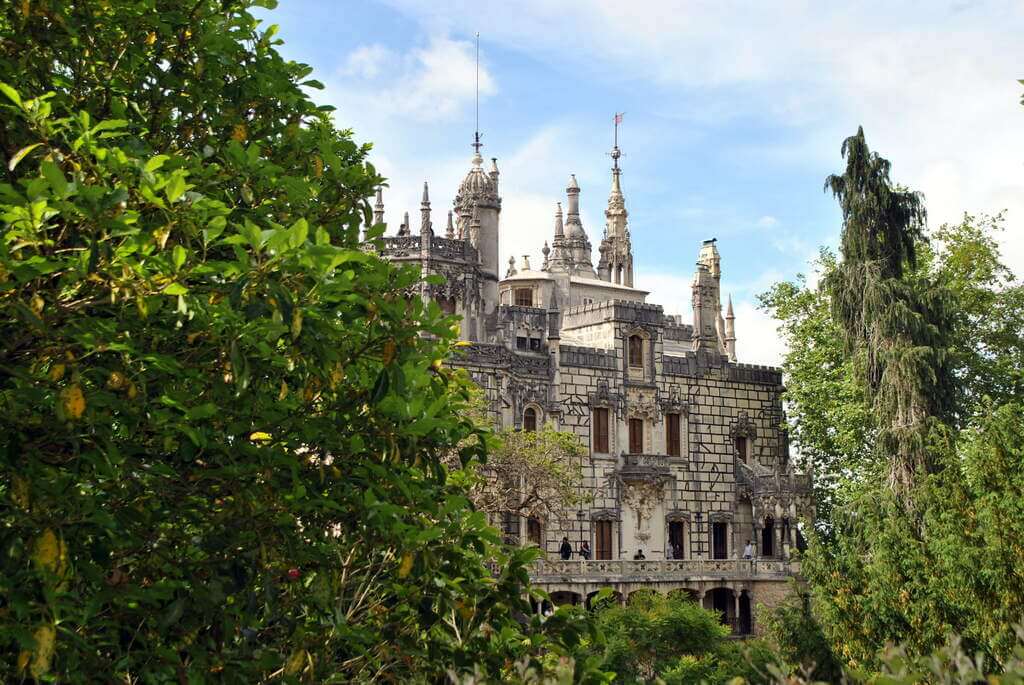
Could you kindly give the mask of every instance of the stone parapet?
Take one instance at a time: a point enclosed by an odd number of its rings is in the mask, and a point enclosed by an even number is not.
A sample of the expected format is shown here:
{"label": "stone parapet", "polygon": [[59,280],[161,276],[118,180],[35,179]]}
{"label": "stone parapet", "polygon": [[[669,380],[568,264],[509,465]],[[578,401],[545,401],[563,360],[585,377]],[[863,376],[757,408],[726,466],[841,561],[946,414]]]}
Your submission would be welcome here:
{"label": "stone parapet", "polygon": [[562,366],[567,366],[602,369],[616,369],[618,365],[616,353],[612,350],[603,350],[594,348],[573,346],[562,344],[560,348],[560,362]]}
{"label": "stone parapet", "polygon": [[695,559],[673,560],[592,560],[572,559],[568,560],[541,560],[534,562],[530,569],[531,581],[538,583],[577,583],[594,585],[626,583],[670,583],[723,580],[738,581],[767,580],[778,580],[798,575],[800,571],[799,561],[768,559],[721,559],[717,560]]}

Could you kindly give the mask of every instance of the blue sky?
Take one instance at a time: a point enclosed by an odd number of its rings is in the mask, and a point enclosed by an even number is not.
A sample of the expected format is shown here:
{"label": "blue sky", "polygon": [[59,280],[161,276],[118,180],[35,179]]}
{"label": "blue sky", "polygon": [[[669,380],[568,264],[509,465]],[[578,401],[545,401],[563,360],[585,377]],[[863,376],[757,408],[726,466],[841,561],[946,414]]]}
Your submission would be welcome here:
{"label": "blue sky", "polygon": [[311,64],[326,88],[314,97],[337,107],[336,121],[375,145],[372,160],[389,179],[386,219],[396,229],[405,210],[417,221],[422,181],[430,181],[435,224],[440,223],[468,166],[474,125],[474,33],[481,32],[481,124],[485,157],[497,157],[502,174],[502,255],[530,254],[536,266],[570,173],[580,180],[584,224],[595,248],[600,240],[608,191],[613,112],[626,112],[619,136],[637,279],[668,312],[689,315],[689,283],[700,240],[717,236],[723,259],[723,288],[735,298],[740,361],[777,364],[783,349],[771,320],[756,308],[756,295],[775,281],[803,272],[820,245],[836,245],[840,224],[835,202],[821,191],[825,175],[841,169],[840,143],[862,123],[870,145],[892,161],[895,180],[925,193],[932,226],[955,220],[963,213],[1009,211],[1003,243],[1006,260],[1024,273],[1024,110],[1018,103],[1024,74],[1024,4],[1017,2],[866,2],[854,3],[603,2],[390,0],[354,2],[287,0],[264,18],[279,25],[285,56]]}

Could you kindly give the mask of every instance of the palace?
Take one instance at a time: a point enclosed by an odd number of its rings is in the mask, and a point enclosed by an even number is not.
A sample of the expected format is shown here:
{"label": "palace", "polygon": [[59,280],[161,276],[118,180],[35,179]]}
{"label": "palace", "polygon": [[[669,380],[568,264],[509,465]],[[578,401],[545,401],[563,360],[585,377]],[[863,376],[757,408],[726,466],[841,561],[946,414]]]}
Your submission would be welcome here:
{"label": "palace", "polygon": [[[620,173],[618,142],[612,149],[611,184],[597,266],[592,265],[592,246],[580,217],[580,188],[574,176],[569,177],[564,210],[558,202],[550,244],[544,243],[540,268],[510,259],[503,278],[499,272],[501,196],[497,159],[485,170],[478,137],[468,173],[461,182],[443,232],[435,232],[426,182],[423,191],[419,235],[412,232],[407,212],[397,235],[383,237],[384,254],[395,262],[418,265],[424,275],[443,275],[443,284],[421,282],[421,295],[461,318],[461,338],[471,343],[454,363],[465,368],[484,391],[496,426],[532,430],[545,423],[576,434],[589,451],[583,465],[588,504],[551,521],[510,515],[497,522],[509,539],[542,547],[546,556],[533,567],[532,581],[550,592],[554,602],[583,602],[606,586],[622,600],[635,590],[684,591],[710,609],[717,609],[738,635],[755,632],[757,605],[773,606],[783,598],[800,567],[790,554],[804,543],[797,524],[814,520],[809,476],[796,473],[790,463],[782,403],[782,376],[777,368],[737,363],[735,318],[730,298],[723,318],[720,289],[721,263],[714,238],[699,246],[692,284],[693,323],[668,315],[639,288]],[[591,560],[559,558],[559,544],[567,536],[575,553],[586,540],[594,553]],[[378,190],[374,223],[384,222],[383,196]]]}

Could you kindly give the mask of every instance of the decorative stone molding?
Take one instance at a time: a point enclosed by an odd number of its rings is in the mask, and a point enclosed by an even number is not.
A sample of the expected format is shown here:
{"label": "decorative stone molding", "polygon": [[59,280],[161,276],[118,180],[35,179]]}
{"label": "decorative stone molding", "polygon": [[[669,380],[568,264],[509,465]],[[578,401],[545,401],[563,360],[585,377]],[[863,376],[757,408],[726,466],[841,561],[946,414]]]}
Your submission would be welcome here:
{"label": "decorative stone molding", "polygon": [[602,521],[617,522],[621,521],[621,512],[617,509],[599,509],[590,511],[590,521]]}
{"label": "decorative stone molding", "polygon": [[680,510],[674,510],[667,512],[665,516],[666,522],[680,522],[689,523],[691,519],[691,516],[689,512]]}

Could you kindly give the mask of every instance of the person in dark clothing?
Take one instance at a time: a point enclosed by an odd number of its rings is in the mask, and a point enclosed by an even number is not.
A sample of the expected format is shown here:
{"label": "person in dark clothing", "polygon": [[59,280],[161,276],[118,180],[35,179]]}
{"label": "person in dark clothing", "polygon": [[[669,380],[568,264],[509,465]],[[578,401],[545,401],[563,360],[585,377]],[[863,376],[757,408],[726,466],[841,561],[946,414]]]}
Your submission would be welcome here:
{"label": "person in dark clothing", "polygon": [[567,560],[571,558],[572,554],[572,550],[571,545],[567,537],[563,537],[563,540],[561,544],[559,549],[560,555],[563,560]]}
{"label": "person in dark clothing", "polygon": [[646,558],[642,549],[639,549],[635,554],[633,558],[635,560],[645,560]]}
{"label": "person in dark clothing", "polygon": [[588,541],[583,541],[580,549],[579,554],[582,558],[586,560],[590,560],[592,555],[590,547]]}

